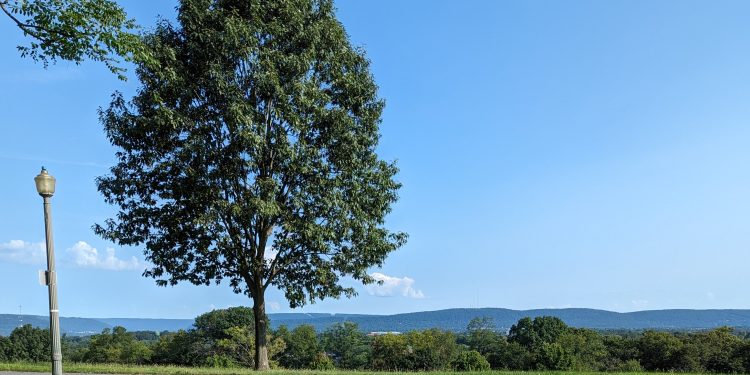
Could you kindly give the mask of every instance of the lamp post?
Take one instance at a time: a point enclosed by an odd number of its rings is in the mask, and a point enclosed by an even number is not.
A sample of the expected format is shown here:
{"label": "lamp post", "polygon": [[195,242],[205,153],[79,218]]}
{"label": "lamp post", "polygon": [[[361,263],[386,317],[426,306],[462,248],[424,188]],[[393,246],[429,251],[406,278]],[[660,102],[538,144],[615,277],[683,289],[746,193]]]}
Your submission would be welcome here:
{"label": "lamp post", "polygon": [[40,174],[34,178],[37,191],[43,199],[44,209],[47,261],[47,265],[48,269],[45,274],[46,283],[49,290],[50,328],[52,348],[52,375],[62,375],[62,362],[61,345],[59,321],[59,313],[57,299],[57,293],[53,239],[52,232],[50,205],[50,200],[55,191],[55,178],[49,174],[43,166]]}

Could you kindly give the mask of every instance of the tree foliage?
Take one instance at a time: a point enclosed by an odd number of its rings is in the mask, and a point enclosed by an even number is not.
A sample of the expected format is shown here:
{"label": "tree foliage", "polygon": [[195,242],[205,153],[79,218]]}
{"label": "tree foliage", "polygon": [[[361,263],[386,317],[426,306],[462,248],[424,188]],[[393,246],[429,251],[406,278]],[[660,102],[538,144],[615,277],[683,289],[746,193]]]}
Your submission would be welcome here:
{"label": "tree foliage", "polygon": [[455,371],[486,371],[490,370],[490,365],[486,358],[482,354],[475,350],[461,351],[451,362],[451,368]]}
{"label": "tree foliage", "polygon": [[516,342],[528,348],[533,349],[539,348],[544,343],[553,343],[562,335],[568,331],[568,326],[560,319],[556,317],[546,316],[531,319],[527,317],[520,320],[514,325],[511,328],[508,335],[508,340],[512,342]]}
{"label": "tree foliage", "polygon": [[680,368],[680,355],[684,345],[682,340],[667,332],[648,331],[643,334],[638,343],[640,355],[640,361],[644,369],[651,371],[667,371],[670,369],[676,369]]}
{"label": "tree foliage", "polygon": [[229,337],[227,330],[234,327],[247,328],[252,330],[254,326],[253,312],[251,308],[239,306],[240,307],[232,307],[224,309],[216,309],[206,313],[202,314],[195,318],[194,326],[197,333],[212,340],[221,340]]}
{"label": "tree foliage", "polygon": [[27,324],[13,330],[9,336],[10,350],[8,354],[8,358],[14,361],[37,362],[46,361],[50,359],[51,352],[50,333],[48,329],[42,329],[34,327],[29,324]]}
{"label": "tree foliage", "polygon": [[376,370],[383,371],[405,371],[412,368],[409,357],[410,351],[409,345],[405,336],[396,334],[384,334],[373,338],[371,346],[372,350],[371,355],[370,367]]}
{"label": "tree foliage", "polygon": [[11,353],[12,345],[10,339],[6,337],[0,336],[0,362],[6,362],[11,360]]}
{"label": "tree foliage", "polygon": [[467,326],[467,333],[466,342],[469,347],[477,351],[484,356],[497,352],[499,347],[503,345],[504,338],[500,333],[496,331],[496,327],[493,320],[487,317],[479,317],[471,320]]}
{"label": "tree foliage", "polygon": [[369,362],[371,348],[369,343],[370,339],[363,333],[359,329],[358,324],[351,322],[346,322],[339,324],[335,324],[322,333],[321,342],[326,353],[330,355],[336,367],[344,369],[365,369]]}
{"label": "tree foliage", "polygon": [[322,350],[318,341],[315,329],[312,325],[305,324],[295,327],[291,332],[282,326],[277,332],[277,336],[283,340],[286,344],[285,350],[279,357],[279,363],[283,368],[302,369],[312,369],[316,368],[316,362],[319,358],[318,357]]}
{"label": "tree foliage", "polygon": [[451,332],[435,329],[429,329],[421,331],[412,331],[405,334],[409,348],[409,355],[412,368],[414,370],[428,371],[449,368],[452,360],[458,352],[458,348],[455,335]]}
{"label": "tree foliage", "polygon": [[[563,333],[548,335],[536,333],[536,337],[545,337],[534,346],[521,344],[502,335],[484,337],[492,340],[471,340],[472,334],[493,332],[491,321],[479,319],[470,323],[466,333],[458,337],[451,333],[434,329],[368,337],[354,323],[336,324],[318,336],[313,326],[301,325],[290,331],[284,326],[267,336],[270,358],[273,365],[288,368],[319,370],[342,369],[366,369],[390,371],[424,371],[429,370],[484,371],[488,365],[491,369],[533,371],[543,370],[629,372],[640,372],[648,368],[666,372],[705,373],[747,373],[750,368],[750,338],[743,333],[724,327],[708,331],[690,332],[602,332],[565,326],[559,331],[559,324],[549,319],[540,319],[535,329],[532,319],[518,321],[517,327]],[[143,332],[137,335],[120,327],[89,337],[63,336],[64,357],[75,362],[85,361],[101,363],[147,363],[188,366],[253,367],[254,333],[241,308],[212,311],[203,315],[194,329],[174,333],[164,332],[154,341],[155,333]],[[27,326],[15,329],[9,338],[0,337],[0,361],[45,361],[49,359],[49,331]],[[214,328],[234,324],[219,334]],[[474,345],[485,349],[480,353]],[[142,354],[152,352],[150,357]]]}
{"label": "tree foliage", "polygon": [[167,364],[186,366],[201,364],[205,362],[203,352],[197,343],[201,343],[204,341],[199,339],[199,335],[192,331],[180,330],[176,332],[169,332],[161,334],[158,341],[152,347],[153,352],[152,359],[153,363],[166,365]]}
{"label": "tree foliage", "polygon": [[139,36],[135,34],[137,27],[133,19],[128,19],[126,13],[116,2],[109,0],[0,0],[0,11],[12,21],[31,40],[27,46],[17,46],[22,56],[27,56],[36,61],[41,61],[45,66],[59,59],[80,63],[85,59],[103,62],[112,72],[117,74],[119,78],[124,79],[120,58],[131,60],[136,57],[143,57]]}
{"label": "tree foliage", "polygon": [[87,350],[83,355],[83,361],[95,363],[113,363],[136,364],[143,364],[149,362],[152,352],[151,350],[144,342],[136,340],[134,335],[130,333],[123,327],[118,326],[111,329],[107,328],[103,330],[101,334],[92,336]]}
{"label": "tree foliage", "polygon": [[[178,27],[164,20],[145,40],[149,61],[140,63],[136,71],[142,87],[130,103],[117,93],[101,118],[109,140],[118,148],[116,164],[109,175],[98,178],[98,187],[108,203],[119,206],[118,216],[94,227],[97,233],[122,245],[145,245],[145,257],[155,266],[145,273],[164,285],[187,281],[198,285],[227,280],[234,291],[253,298],[259,356],[265,356],[265,291],[271,285],[283,291],[292,308],[325,298],[355,295],[355,289],[339,284],[344,275],[368,284],[375,281],[366,271],[382,264],[388,254],[404,244],[406,234],[389,232],[383,224],[400,186],[395,180],[396,165],[379,159],[375,151],[379,138],[378,128],[383,106],[363,51],[352,47],[341,24],[336,20],[332,0],[182,0],[179,7]],[[267,368],[267,358],[259,358],[258,367]]]}

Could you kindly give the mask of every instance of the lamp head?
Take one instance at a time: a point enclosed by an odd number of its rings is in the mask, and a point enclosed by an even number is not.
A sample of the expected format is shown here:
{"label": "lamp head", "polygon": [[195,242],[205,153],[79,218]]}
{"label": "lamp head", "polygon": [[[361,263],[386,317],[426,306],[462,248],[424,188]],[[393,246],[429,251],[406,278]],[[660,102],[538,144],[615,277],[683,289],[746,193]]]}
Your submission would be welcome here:
{"label": "lamp head", "polygon": [[54,194],[55,190],[55,184],[56,180],[53,176],[49,175],[46,169],[42,166],[41,173],[34,178],[36,186],[37,191],[41,197],[50,197]]}

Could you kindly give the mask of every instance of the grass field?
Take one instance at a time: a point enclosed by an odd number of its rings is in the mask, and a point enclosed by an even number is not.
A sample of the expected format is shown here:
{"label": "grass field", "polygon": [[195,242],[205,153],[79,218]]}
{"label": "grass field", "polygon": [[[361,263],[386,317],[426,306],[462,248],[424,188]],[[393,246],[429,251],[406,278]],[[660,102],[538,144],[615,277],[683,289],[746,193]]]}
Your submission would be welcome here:
{"label": "grass field", "polygon": [[[110,374],[189,375],[241,375],[258,374],[252,370],[244,368],[219,368],[164,366],[148,366],[104,364],[63,363],[63,373],[87,373]],[[267,374],[278,375],[314,375],[318,374],[325,375],[381,375],[385,374],[392,375],[400,374],[396,372],[352,371],[341,371],[337,370],[329,371],[297,370],[270,370]],[[50,372],[50,363],[0,363],[0,371],[43,372]],[[588,372],[523,372],[501,371],[487,371],[483,372],[463,372],[459,374],[476,375],[486,374],[497,375],[542,375],[559,374],[582,375],[600,375],[605,373]],[[452,372],[437,371],[435,372],[421,372],[417,374],[432,375],[455,375],[460,373]],[[606,373],[607,374],[634,375],[640,373]],[[401,373],[405,374],[416,374],[414,373]]]}

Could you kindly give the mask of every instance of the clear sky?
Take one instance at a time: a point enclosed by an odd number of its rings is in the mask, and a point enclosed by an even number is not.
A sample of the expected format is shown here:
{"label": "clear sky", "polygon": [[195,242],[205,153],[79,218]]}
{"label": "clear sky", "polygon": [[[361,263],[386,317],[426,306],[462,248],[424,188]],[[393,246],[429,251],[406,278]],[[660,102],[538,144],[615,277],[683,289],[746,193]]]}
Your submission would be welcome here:
{"label": "clear sky", "polygon": [[[410,233],[409,243],[389,257],[382,269],[372,269],[390,278],[383,288],[358,287],[358,298],[326,301],[303,308],[303,312],[393,313],[459,307],[502,307],[518,309],[553,307],[587,307],[621,311],[672,308],[750,308],[750,230],[750,25],[750,3],[742,1],[381,1],[339,0],[338,13],[354,44],[365,47],[386,105],[382,126],[381,157],[398,161],[403,188],[387,226]],[[212,308],[251,304],[246,297],[234,295],[228,286],[196,287],[189,285],[161,288],[142,276],[142,249],[118,247],[95,236],[90,227],[115,213],[98,194],[93,180],[114,163],[114,151],[105,138],[96,111],[116,89],[132,96],[139,82],[120,82],[101,65],[61,63],[46,70],[15,52],[23,37],[6,19],[0,19],[0,313],[46,314],[46,289],[37,283],[37,270],[43,269],[43,215],[32,180],[43,164],[59,180],[52,210],[59,267],[60,312],[62,316],[191,318]],[[121,1],[142,26],[153,25],[158,15],[173,19],[176,1]],[[290,312],[280,292],[269,291],[270,312]]]}

